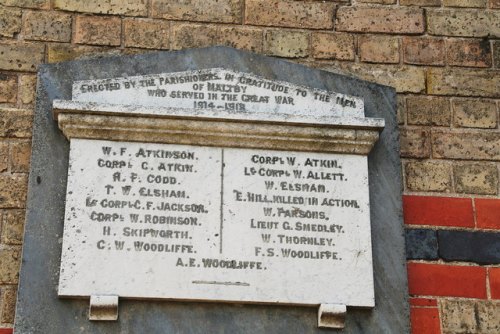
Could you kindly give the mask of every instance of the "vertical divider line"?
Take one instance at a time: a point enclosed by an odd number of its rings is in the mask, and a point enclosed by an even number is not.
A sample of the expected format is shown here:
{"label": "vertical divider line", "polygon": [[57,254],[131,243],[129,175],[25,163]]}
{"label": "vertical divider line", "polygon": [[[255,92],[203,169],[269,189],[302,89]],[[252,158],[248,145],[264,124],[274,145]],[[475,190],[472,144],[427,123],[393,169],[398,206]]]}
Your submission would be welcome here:
{"label": "vertical divider line", "polygon": [[219,233],[220,241],[220,247],[219,249],[221,255],[222,253],[223,247],[222,242],[223,244],[223,223],[224,217],[223,213],[224,197],[224,148],[221,148],[221,181],[220,202],[220,229]]}

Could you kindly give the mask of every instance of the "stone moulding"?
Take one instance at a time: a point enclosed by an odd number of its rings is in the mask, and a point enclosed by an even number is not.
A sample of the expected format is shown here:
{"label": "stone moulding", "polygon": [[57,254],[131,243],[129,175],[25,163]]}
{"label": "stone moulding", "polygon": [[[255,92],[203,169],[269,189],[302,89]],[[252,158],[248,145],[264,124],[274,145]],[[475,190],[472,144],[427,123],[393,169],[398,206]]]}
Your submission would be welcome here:
{"label": "stone moulding", "polygon": [[164,108],[160,110],[143,108],[138,107],[56,100],[53,105],[53,115],[64,135],[69,139],[74,138],[163,143],[246,148],[259,148],[277,150],[286,150],[367,155],[379,137],[379,133],[384,127],[384,119],[354,117],[350,118],[333,117],[320,119],[288,115],[279,121],[277,117],[216,113],[210,110],[198,111]]}

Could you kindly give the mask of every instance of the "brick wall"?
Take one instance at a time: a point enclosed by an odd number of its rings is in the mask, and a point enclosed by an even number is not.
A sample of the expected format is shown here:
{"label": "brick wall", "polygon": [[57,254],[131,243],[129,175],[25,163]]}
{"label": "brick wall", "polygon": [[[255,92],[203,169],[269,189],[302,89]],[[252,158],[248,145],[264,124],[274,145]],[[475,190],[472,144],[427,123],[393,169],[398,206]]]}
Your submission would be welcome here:
{"label": "brick wall", "polygon": [[408,272],[413,333],[500,333],[500,199],[499,194],[500,138],[499,126],[500,86],[500,0],[350,0],[325,1],[259,0],[87,0],[0,0],[0,325],[0,334],[10,333],[13,323],[20,257],[30,150],[31,127],[36,81],[35,73],[39,64],[110,54],[128,54],[159,50],[172,50],[221,44],[288,59],[322,69],[355,75],[365,79],[396,87],[399,94],[398,116],[401,132],[401,152],[405,190],[404,205],[408,259]]}

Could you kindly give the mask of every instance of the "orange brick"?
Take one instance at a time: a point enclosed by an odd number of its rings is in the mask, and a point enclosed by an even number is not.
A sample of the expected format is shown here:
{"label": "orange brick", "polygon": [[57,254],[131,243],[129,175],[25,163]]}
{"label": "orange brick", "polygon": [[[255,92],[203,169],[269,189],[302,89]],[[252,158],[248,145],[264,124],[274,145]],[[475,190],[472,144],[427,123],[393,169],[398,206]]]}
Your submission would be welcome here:
{"label": "orange brick", "polygon": [[427,25],[428,33],[432,35],[447,36],[482,37],[500,37],[500,12],[496,11],[484,11],[461,9],[450,9],[438,10],[430,9],[426,11],[427,17]]}
{"label": "orange brick", "polygon": [[400,0],[400,5],[405,5],[405,6],[409,5],[418,6],[440,6],[441,4],[441,0]]}
{"label": "orange brick", "polygon": [[67,11],[102,14],[138,16],[147,16],[147,0],[108,0],[104,1],[100,0],[54,0],[54,8]]}
{"label": "orange brick", "polygon": [[270,55],[282,57],[296,58],[308,56],[308,46],[309,36],[306,32],[287,30],[270,30],[265,33],[264,42],[264,52]]}
{"label": "orange brick", "polygon": [[2,0],[1,3],[6,6],[12,6],[28,8],[48,9],[50,0]]}
{"label": "orange brick", "polygon": [[416,161],[408,162],[404,165],[405,171],[407,189],[411,191],[445,192],[452,190],[452,177],[451,179],[452,170],[450,165],[442,162],[432,161]]}
{"label": "orange brick", "polygon": [[243,49],[255,52],[262,52],[263,40],[263,34],[262,30],[254,28],[236,26],[238,27],[228,27],[224,26],[220,28],[218,38],[218,43],[228,46],[236,48]]}
{"label": "orange brick", "polygon": [[449,7],[460,7],[479,8],[485,8],[487,3],[487,0],[443,0],[443,5]]}
{"label": "orange brick", "polygon": [[205,47],[215,45],[217,41],[217,30],[215,26],[211,26],[198,24],[189,24],[179,23],[177,24],[172,24],[171,29],[171,34],[172,38],[171,47],[172,49],[177,50],[186,48]]}
{"label": "orange brick", "polygon": [[[9,166],[9,144],[6,142],[0,142],[0,173],[3,172],[7,171]],[[0,220],[1,218],[1,212],[0,214]]]}
{"label": "orange brick", "polygon": [[11,161],[11,172],[23,172],[25,173],[29,172],[31,152],[31,142],[17,142],[11,144],[11,152],[12,156]]}
{"label": "orange brick", "polygon": [[449,126],[451,120],[450,103],[448,98],[423,96],[411,96],[406,99],[408,124],[413,125]]}
{"label": "orange brick", "polygon": [[443,131],[435,130],[432,135],[432,145],[433,157],[438,158],[458,159],[469,160],[489,160],[496,161],[500,160],[500,132],[474,132],[474,133],[462,131]]}
{"label": "orange brick", "polygon": [[152,16],[172,20],[194,21],[207,22],[237,23],[241,23],[242,19],[241,9],[242,7],[242,0],[153,0],[152,7]]}
{"label": "orange brick", "polygon": [[408,263],[408,283],[410,295],[433,296],[439,296],[462,297],[486,299],[486,268],[475,266],[460,266],[421,263]]}
{"label": "orange brick", "polygon": [[399,42],[398,38],[394,37],[386,36],[360,36],[358,41],[360,60],[365,62],[382,63],[399,63]]}
{"label": "orange brick", "polygon": [[428,130],[402,128],[400,132],[400,153],[401,157],[416,158],[423,158],[430,157],[430,136]]}
{"label": "orange brick", "polygon": [[30,40],[52,41],[65,42],[69,42],[71,39],[71,16],[63,13],[46,11],[29,11],[25,14],[24,23],[24,35],[25,39]]}
{"label": "orange brick", "polygon": [[15,44],[0,44],[0,69],[8,70],[21,71],[35,72],[44,59],[44,46],[39,44],[31,43],[21,43],[19,42]]}
{"label": "orange brick", "polygon": [[0,208],[21,208],[25,207],[25,202],[27,191],[27,177],[24,175],[0,175]]}
{"label": "orange brick", "polygon": [[427,90],[428,94],[439,95],[477,96],[488,97],[500,97],[500,75],[500,71],[490,71],[479,69],[475,69],[455,68],[451,69],[431,68],[427,70]]}
{"label": "orange brick", "polygon": [[403,46],[404,62],[409,64],[426,65],[444,65],[445,61],[445,45],[442,39],[415,37],[403,37]]}
{"label": "orange brick", "polygon": [[425,32],[423,9],[412,7],[397,7],[393,8],[377,7],[342,7],[337,10],[336,19],[336,30],[340,31],[363,32],[395,33],[402,34],[417,34]]}
{"label": "orange brick", "polygon": [[0,108],[0,137],[17,138],[30,138],[31,134],[33,115],[31,111],[27,110],[22,110],[7,108]]}
{"label": "orange brick", "polygon": [[363,3],[368,3],[385,4],[395,4],[396,2],[396,0],[358,0],[358,2]]}
{"label": "orange brick", "polygon": [[0,103],[15,103],[17,96],[17,75],[8,75],[0,73]]}
{"label": "orange brick", "polygon": [[497,107],[494,100],[478,99],[453,99],[452,104],[454,112],[454,125],[457,127],[480,128],[493,129],[497,127]]}
{"label": "orange brick", "polygon": [[291,1],[289,0],[246,0],[245,17],[245,24],[271,26],[318,29],[329,29],[333,28],[333,16],[334,4],[330,2]]}
{"label": "orange brick", "polygon": [[320,32],[314,32],[312,35],[312,54],[314,58],[323,59],[354,60],[355,53],[354,38],[352,35],[340,33]]}
{"label": "orange brick", "polygon": [[470,40],[452,39],[446,41],[446,46],[448,59],[448,63],[453,66],[482,67],[492,67],[492,55],[490,41],[488,40]]}
{"label": "orange brick", "polygon": [[113,46],[117,46],[121,44],[121,21],[119,17],[89,16],[77,16],[75,22],[75,42],[79,44],[104,45]]}
{"label": "orange brick", "polygon": [[14,8],[4,7],[0,5],[0,36],[10,37],[14,37],[14,35],[20,32],[22,24],[22,13],[20,9]]}
{"label": "orange brick", "polygon": [[490,8],[496,9],[500,9],[500,0],[490,0]]}
{"label": "orange brick", "polygon": [[124,43],[126,47],[150,48],[153,49],[168,49],[169,43],[169,23],[165,21],[144,19],[124,19]]}

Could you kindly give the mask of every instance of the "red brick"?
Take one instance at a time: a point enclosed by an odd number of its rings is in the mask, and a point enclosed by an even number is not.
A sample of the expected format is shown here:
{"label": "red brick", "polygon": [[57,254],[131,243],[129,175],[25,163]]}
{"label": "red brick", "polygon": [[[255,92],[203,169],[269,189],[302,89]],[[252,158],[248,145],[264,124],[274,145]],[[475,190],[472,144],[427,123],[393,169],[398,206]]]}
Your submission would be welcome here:
{"label": "red brick", "polygon": [[491,295],[492,300],[493,299],[500,299],[500,268],[489,268],[489,283]]}
{"label": "red brick", "polygon": [[0,334],[13,334],[13,329],[11,328],[0,328]]}
{"label": "red brick", "polygon": [[492,229],[500,229],[500,199],[479,199],[474,199],[476,214],[476,220],[478,228]]}
{"label": "red brick", "polygon": [[422,9],[413,7],[393,7],[389,8],[381,7],[342,7],[337,10],[335,30],[341,31],[362,32],[397,33],[400,34],[418,34],[424,32],[424,18]]}
{"label": "red brick", "polygon": [[468,198],[436,197],[428,196],[403,196],[404,220],[406,225],[432,225],[437,226],[474,227],[474,222],[472,204],[472,200]]}
{"label": "red brick", "polygon": [[440,327],[439,312],[437,308],[411,308],[411,320],[412,334],[441,334]]}
{"label": "red brick", "polygon": [[437,301],[436,299],[428,298],[410,298],[410,306],[423,307],[437,307]]}
{"label": "red brick", "polygon": [[486,299],[486,268],[474,266],[460,266],[420,263],[408,263],[408,282],[410,295],[437,296],[442,296],[461,297]]}
{"label": "red brick", "polygon": [[492,67],[492,57],[490,41],[488,40],[468,40],[454,39],[452,40],[447,40],[446,45],[446,51],[448,58],[448,64],[454,66],[479,67]]}
{"label": "red brick", "polygon": [[421,38],[403,37],[403,46],[404,62],[409,64],[426,65],[444,65],[445,53],[445,47],[443,39],[429,38]]}

